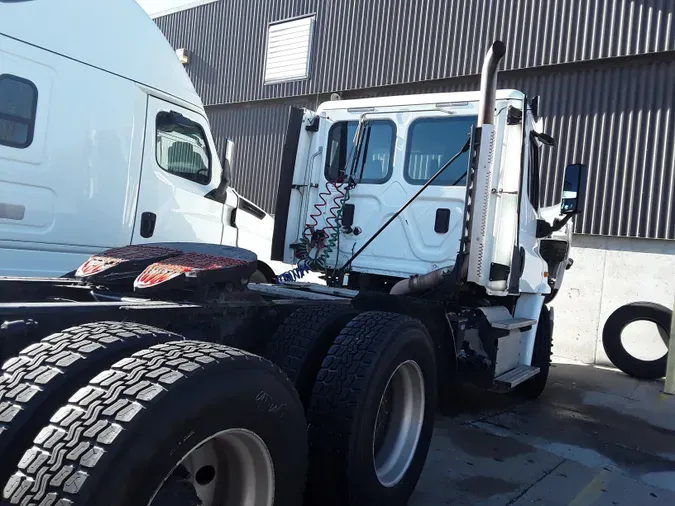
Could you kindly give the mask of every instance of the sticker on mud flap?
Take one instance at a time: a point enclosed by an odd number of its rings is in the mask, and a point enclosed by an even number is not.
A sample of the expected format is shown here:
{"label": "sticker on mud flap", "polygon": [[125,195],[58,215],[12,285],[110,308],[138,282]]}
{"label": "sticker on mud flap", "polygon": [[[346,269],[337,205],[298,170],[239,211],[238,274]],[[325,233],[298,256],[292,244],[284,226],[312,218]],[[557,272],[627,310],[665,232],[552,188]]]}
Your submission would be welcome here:
{"label": "sticker on mud flap", "polygon": [[153,287],[187,273],[194,272],[221,269],[246,265],[246,262],[236,259],[223,257],[219,257],[197,253],[189,253],[178,257],[169,258],[159,262],[154,263],[146,268],[136,279],[134,285],[137,288],[141,289]]}

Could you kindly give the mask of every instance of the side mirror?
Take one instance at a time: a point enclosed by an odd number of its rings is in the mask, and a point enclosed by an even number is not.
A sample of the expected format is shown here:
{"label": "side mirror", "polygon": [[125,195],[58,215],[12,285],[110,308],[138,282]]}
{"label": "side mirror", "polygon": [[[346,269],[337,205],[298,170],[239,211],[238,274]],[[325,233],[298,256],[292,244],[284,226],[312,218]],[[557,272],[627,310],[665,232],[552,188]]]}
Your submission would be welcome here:
{"label": "side mirror", "polygon": [[562,215],[570,215],[579,214],[583,212],[586,191],[587,175],[587,166],[584,164],[570,164],[565,168],[561,206],[560,211]]}
{"label": "side mirror", "polygon": [[231,165],[233,156],[234,148],[234,144],[232,140],[228,139],[227,138],[224,154],[221,158],[222,171],[221,180],[221,185],[225,190],[231,184],[232,178],[232,170]]}
{"label": "side mirror", "polygon": [[534,120],[539,119],[540,115],[540,96],[534,96],[530,101],[530,105],[532,116],[536,119]]}
{"label": "side mirror", "polygon": [[227,190],[231,183],[232,179],[232,174],[231,163],[234,146],[234,143],[228,139],[226,145],[224,153],[220,160],[222,169],[220,181],[218,187],[214,189],[204,197],[224,204],[227,199]]}
{"label": "side mirror", "polygon": [[227,189],[230,186],[232,178],[232,173],[229,161],[227,158],[223,158],[221,164],[222,166],[221,181],[220,185],[223,190]]}

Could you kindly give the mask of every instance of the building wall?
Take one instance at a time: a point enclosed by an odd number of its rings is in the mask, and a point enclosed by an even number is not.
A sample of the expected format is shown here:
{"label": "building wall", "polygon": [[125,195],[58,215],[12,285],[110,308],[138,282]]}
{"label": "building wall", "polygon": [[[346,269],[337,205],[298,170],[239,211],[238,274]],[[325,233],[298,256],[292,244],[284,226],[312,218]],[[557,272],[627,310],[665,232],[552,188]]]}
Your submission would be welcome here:
{"label": "building wall", "polygon": [[[210,105],[334,92],[479,74],[486,48],[495,40],[505,41],[507,48],[503,69],[511,70],[675,50],[675,3],[671,0],[518,0],[369,0],[221,0],[211,4],[158,18],[157,23],[174,47],[190,49],[194,57],[188,71],[205,103]],[[271,22],[314,13],[316,20],[310,79],[289,83],[263,85],[267,26]]]}
{"label": "building wall", "polygon": [[[672,308],[675,300],[675,242],[669,241],[618,238],[584,235],[575,235],[571,256],[574,260],[574,265],[565,275],[561,291],[552,304],[555,310],[554,353],[559,356],[587,363],[610,364],[602,347],[602,332],[605,322],[612,312],[624,304],[639,301],[655,302]],[[644,336],[644,343],[655,342]]]}
{"label": "building wall", "polygon": [[206,107],[215,140],[221,153],[225,139],[231,139],[235,145],[232,164],[233,176],[233,187],[240,193],[270,213],[274,213],[281,157],[290,106],[311,108],[317,108],[317,100],[309,97],[304,98],[244,105]]}

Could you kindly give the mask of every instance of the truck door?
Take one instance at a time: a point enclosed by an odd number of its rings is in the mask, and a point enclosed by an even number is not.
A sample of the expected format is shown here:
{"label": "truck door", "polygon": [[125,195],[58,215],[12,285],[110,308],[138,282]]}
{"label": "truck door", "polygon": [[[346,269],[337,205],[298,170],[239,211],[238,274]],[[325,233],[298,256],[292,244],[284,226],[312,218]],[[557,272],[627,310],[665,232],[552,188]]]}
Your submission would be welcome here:
{"label": "truck door", "polygon": [[[350,192],[344,211],[343,227],[339,242],[340,260],[337,264],[342,264],[383,226],[420,188],[433,175],[463,147],[476,116],[459,111],[452,114],[439,111],[420,114],[403,113],[375,115],[361,123],[360,150],[348,166],[356,185]],[[465,177],[468,165],[468,154],[464,153],[393,222],[371,243],[355,261],[353,266],[357,271],[398,277],[416,273],[424,273],[437,268],[452,265],[458,250],[465,193]],[[347,150],[355,148],[351,144],[358,122],[350,120],[335,122],[328,137],[328,155],[325,160],[324,178],[330,180],[344,164],[340,157],[331,156],[347,141]]]}
{"label": "truck door", "polygon": [[[133,239],[134,243],[169,241],[187,241],[218,244],[223,240],[224,222],[230,209],[225,205],[227,193],[220,188],[222,170],[217,156],[206,118],[194,112],[149,96],[148,101],[145,142],[136,219]],[[226,237],[226,242],[231,242],[232,238]]]}

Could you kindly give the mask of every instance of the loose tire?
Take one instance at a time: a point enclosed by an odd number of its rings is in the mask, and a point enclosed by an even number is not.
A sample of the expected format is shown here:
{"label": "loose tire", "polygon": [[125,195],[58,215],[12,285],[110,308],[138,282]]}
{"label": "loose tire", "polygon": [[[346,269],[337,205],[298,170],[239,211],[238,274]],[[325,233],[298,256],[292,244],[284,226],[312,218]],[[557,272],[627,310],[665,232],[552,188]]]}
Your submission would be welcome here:
{"label": "loose tire", "polygon": [[548,307],[543,306],[537,326],[531,366],[539,367],[540,371],[537,375],[522,383],[516,387],[516,393],[521,397],[527,400],[533,400],[539,398],[543,392],[547,383],[550,370],[552,351],[552,342],[553,324],[551,315],[551,311]]}
{"label": "loose tire", "polygon": [[321,305],[319,306],[305,306],[298,309],[286,318],[273,335],[268,342],[263,356],[280,366],[294,384],[304,406],[308,406],[315,380],[324,359],[338,334],[357,313],[354,308],[335,305]]}
{"label": "loose tire", "polygon": [[70,328],[47,337],[21,351],[19,355],[6,361],[2,368],[0,379],[0,480],[3,486],[16,467],[25,450],[31,446],[34,438],[58,408],[64,404],[70,396],[97,374],[125,356],[158,343],[179,339],[176,334],[133,322],[97,322]]}
{"label": "loose tire", "polygon": [[650,321],[656,324],[664,336],[669,336],[672,316],[672,311],[666,307],[659,304],[648,302],[633,302],[620,307],[612,313],[605,323],[603,330],[603,347],[610,361],[620,370],[633,377],[643,379],[657,379],[665,376],[667,364],[667,352],[660,358],[653,360],[641,360],[631,355],[624,346],[621,339],[623,331],[628,325],[637,321]]}
{"label": "loose tire", "polygon": [[291,383],[275,365],[259,357],[222,345],[193,341],[183,341],[157,345],[118,362],[71,397],[68,404],[59,410],[36,438],[34,446],[25,453],[16,472],[5,487],[4,496],[9,503],[24,506],[40,504],[79,506],[125,505],[240,506],[301,505],[307,460],[306,426],[302,406]]}
{"label": "loose tire", "polygon": [[433,344],[423,324],[418,320],[403,315],[381,312],[365,312],[355,317],[338,336],[324,361],[313,390],[308,415],[310,442],[310,464],[307,503],[312,505],[383,504],[394,506],[406,504],[417,483],[427,455],[432,435],[436,405],[436,364]]}

